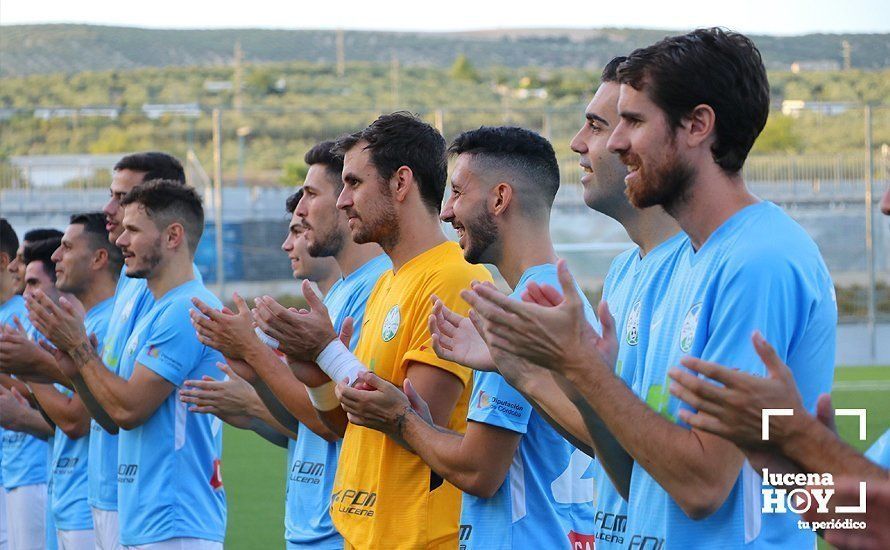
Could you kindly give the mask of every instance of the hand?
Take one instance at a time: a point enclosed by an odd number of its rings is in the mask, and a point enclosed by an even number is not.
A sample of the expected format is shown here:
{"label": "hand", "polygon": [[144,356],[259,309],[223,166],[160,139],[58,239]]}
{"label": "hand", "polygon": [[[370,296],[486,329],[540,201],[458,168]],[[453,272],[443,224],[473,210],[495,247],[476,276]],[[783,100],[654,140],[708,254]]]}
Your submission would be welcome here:
{"label": "hand", "polygon": [[433,309],[428,321],[434,350],[440,358],[458,363],[472,369],[482,371],[494,371],[496,368],[490,352],[485,342],[469,318],[460,315],[447,308],[437,296],[432,295]]}
{"label": "hand", "polygon": [[268,295],[255,299],[256,308],[253,312],[254,320],[263,332],[280,342],[279,349],[288,356],[298,360],[314,361],[325,347],[338,336],[332,324],[326,307],[312,289],[308,280],[303,280],[302,290],[310,309],[295,311],[285,308]]}
{"label": "hand", "polygon": [[17,317],[13,317],[14,326],[4,325],[0,331],[0,363],[4,372],[21,376],[33,375],[38,376],[46,376],[46,371],[52,361],[51,355],[45,351],[35,342],[28,338],[25,330]]}
{"label": "hand", "polygon": [[426,422],[431,425],[435,425],[434,424],[429,407],[425,400],[416,391],[410,379],[406,378],[403,384],[403,390],[410,403],[412,409]]}
{"label": "hand", "polygon": [[475,284],[472,289],[463,291],[461,295],[473,308],[471,320],[477,315],[483,330],[482,335],[491,349],[498,348],[552,370],[568,375],[570,371],[591,368],[604,368],[611,372],[615,366],[607,363],[600,351],[603,346],[602,339],[584,317],[584,302],[563,259],[558,262],[559,279],[564,292],[562,302],[555,306],[542,306],[535,303],[513,300],[503,295],[492,285],[485,283]]}
{"label": "hand", "polygon": [[60,297],[58,306],[40,290],[36,290],[32,298],[26,298],[26,303],[29,313],[29,319],[36,329],[56,347],[68,353],[88,339],[84,323],[85,314],[82,304],[74,297]]}
{"label": "hand", "polygon": [[250,407],[258,398],[251,385],[238,375],[230,366],[223,363],[217,363],[217,367],[228,376],[228,380],[217,380],[209,376],[203,376],[202,380],[188,380],[184,382],[183,387],[179,392],[181,401],[190,404],[189,411],[200,413],[230,416],[236,416],[253,415]]}
{"label": "hand", "polygon": [[[756,331],[752,338],[756,351],[766,366],[767,376],[761,377],[741,372],[713,363],[690,357],[683,358],[681,362],[685,367],[722,385],[722,387],[677,368],[671,369],[668,374],[673,380],[670,389],[670,393],[697,409],[695,413],[685,409],[679,410],[679,417],[691,426],[730,440],[742,449],[763,449],[779,445],[782,439],[789,437],[791,429],[798,425],[795,421],[810,416],[804,408],[790,370],[778,356],[774,348]],[[763,408],[786,408],[795,411],[792,417],[772,417],[770,421],[770,440],[765,442],[762,438]]]}
{"label": "hand", "polygon": [[[595,346],[605,362],[611,366],[616,364],[619,347],[615,320],[610,311],[607,302],[601,302],[597,309],[597,315],[602,328],[602,335]],[[548,284],[540,285],[531,280],[522,295],[523,302],[533,303],[547,307],[554,307],[562,303],[563,297],[558,290]]]}
{"label": "hand", "polygon": [[406,413],[414,410],[407,395],[391,383],[370,372],[364,372],[359,374],[356,381],[357,385],[365,384],[364,389],[357,387],[351,387],[342,382],[337,385],[336,391],[342,407],[346,411],[348,420],[354,424],[376,430],[395,437],[399,437],[401,433],[401,426]]}
{"label": "hand", "polygon": [[[890,548],[890,523],[886,520],[890,515],[890,479],[872,479],[864,480],[848,477],[835,478],[834,488],[835,492],[831,499],[829,506],[831,513],[825,514],[818,514],[816,506],[812,506],[803,515],[803,519],[810,522],[827,522],[835,519],[841,521],[848,519],[866,524],[865,530],[849,529],[834,529],[826,530],[823,535],[826,542],[840,549],[875,550]],[[833,509],[838,505],[850,505],[855,506],[860,503],[860,481],[866,481],[865,514],[837,514]]]}
{"label": "hand", "polygon": [[[314,362],[301,360],[288,357],[288,364],[296,378],[308,387],[315,388],[325,384],[331,381],[330,377],[322,371],[318,364]],[[350,344],[354,331],[354,321],[352,317],[346,317],[343,321],[339,336],[340,341],[348,348]]]}
{"label": "hand", "polygon": [[258,375],[251,365],[242,359],[236,359],[225,355],[224,357],[229,368],[240,378],[251,385],[254,385],[259,379]]}
{"label": "hand", "polygon": [[228,310],[220,311],[210,307],[197,298],[193,298],[192,302],[197,309],[191,310],[190,315],[192,323],[195,328],[199,341],[219,351],[224,355],[236,359],[243,359],[249,346],[263,345],[254,331],[251,313],[246,303],[236,292],[233,297],[238,313],[233,313]]}
{"label": "hand", "polygon": [[838,432],[835,420],[835,414],[830,393],[820,394],[817,400],[816,409],[816,416],[819,421],[828,428],[837,436]]}
{"label": "hand", "polygon": [[26,398],[21,395],[16,388],[8,389],[0,384],[0,427],[13,431],[22,431],[22,426],[21,421],[30,411],[31,407]]}

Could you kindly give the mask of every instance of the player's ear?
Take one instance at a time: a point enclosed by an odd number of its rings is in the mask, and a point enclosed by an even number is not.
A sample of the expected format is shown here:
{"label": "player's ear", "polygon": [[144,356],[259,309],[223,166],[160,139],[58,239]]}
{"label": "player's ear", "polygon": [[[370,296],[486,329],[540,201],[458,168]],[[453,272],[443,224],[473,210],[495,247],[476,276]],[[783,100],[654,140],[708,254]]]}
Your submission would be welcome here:
{"label": "player's ear", "polygon": [[166,230],[166,243],[169,248],[174,249],[185,245],[186,241],[186,237],[184,227],[179,223],[171,223]]}
{"label": "player's ear", "polygon": [[500,182],[492,188],[492,192],[490,198],[490,211],[492,211],[494,215],[502,215],[507,209],[512,201],[514,191],[512,186],[505,182]]}

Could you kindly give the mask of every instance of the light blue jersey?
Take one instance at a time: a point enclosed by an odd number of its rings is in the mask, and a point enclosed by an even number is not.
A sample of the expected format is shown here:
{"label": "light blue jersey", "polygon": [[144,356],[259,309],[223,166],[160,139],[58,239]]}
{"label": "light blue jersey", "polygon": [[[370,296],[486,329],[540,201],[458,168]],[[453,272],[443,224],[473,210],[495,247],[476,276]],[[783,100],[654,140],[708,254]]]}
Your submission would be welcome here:
{"label": "light blue jersey", "polygon": [[[341,442],[330,443],[310,430],[301,426],[296,440],[288,440],[288,466],[286,490],[285,538],[289,549],[305,548],[320,549],[343,549],[343,539],[335,529],[329,514],[329,507]],[[382,254],[363,265],[348,276],[337,281],[325,296],[324,301],[335,328],[338,333],[346,317],[353,317],[355,330],[349,347],[353,350],[357,342],[367,300],[381,274],[393,268],[389,257]]]}
{"label": "light blue jersey", "polygon": [[191,299],[196,296],[211,307],[221,309],[221,303],[199,280],[191,280],[167,292],[137,322],[120,358],[119,375],[126,379],[131,378],[138,362],[176,387],[153,414],[141,425],[131,430],[120,429],[118,440],[118,504],[121,545],[142,545],[180,537],[195,538],[223,542],[226,524],[226,499],[220,475],[220,458],[222,454],[221,420],[213,416],[189,412],[187,404],[180,402],[178,389],[186,379],[201,379],[204,375],[219,377],[217,362],[224,360],[219,352],[201,344],[190,321]]}
{"label": "light blue jersey", "polygon": [[[5,489],[9,490],[22,486],[46,483],[48,474],[47,463],[48,448],[47,442],[31,435],[6,429],[3,433],[2,448],[2,476]],[[16,295],[0,305],[0,324],[14,326],[14,317],[18,318],[32,340],[36,338],[37,332],[28,321],[27,312],[22,296]]]}
{"label": "light blue jersey", "polygon": [[[592,542],[594,487],[591,458],[575,448],[558,433],[535,411],[530,403],[499,374],[492,372],[475,373],[473,392],[467,419],[523,434],[505,480],[493,497],[485,499],[464,493],[462,499],[460,547],[468,549],[565,548]],[[519,300],[529,281],[560,288],[555,264],[544,264],[529,268],[522,275],[510,297]],[[590,304],[586,304],[587,317],[598,331],[599,327]]]}
{"label": "light blue jersey", "polygon": [[[53,468],[47,467],[47,492],[45,508],[45,530],[46,550],[57,550],[57,531],[52,510],[53,502]],[[47,464],[52,464],[55,437],[51,436],[46,440],[47,456]]]}
{"label": "light blue jersey", "polygon": [[890,428],[866,451],[865,456],[870,460],[886,469],[890,469]]}
{"label": "light blue jersey", "polygon": [[[124,347],[138,319],[152,307],[154,301],[145,279],[137,279],[126,276],[126,265],[121,270],[114,297],[114,301],[101,356],[104,365],[112,372],[117,373]],[[95,419],[91,419],[91,432],[89,442],[88,478],[89,484],[89,505],[95,508],[108,511],[118,510],[117,495],[118,436],[103,429]],[[196,279],[201,280],[196,266],[194,268]]]}
{"label": "light blue jersey", "polygon": [[[766,371],[751,342],[751,333],[759,329],[791,369],[807,410],[814,410],[818,395],[830,391],[833,377],[837,312],[832,282],[818,249],[805,231],[773,203],[761,202],[742,209],[715,230],[697,253],[689,242],[680,252],[671,281],[654,311],[643,376],[638,379],[637,393],[658,412],[675,423],[679,407],[688,407],[669,394],[668,368],[679,366],[679,359],[687,354],[761,376]],[[791,513],[762,514],[761,477],[746,463],[724,504],[706,519],[692,521],[639,464],[635,464],[630,493],[629,530],[641,538],[630,541],[640,547],[666,538],[665,548],[813,548],[816,535],[797,527],[798,516]]]}
{"label": "light blue jersey", "polygon": [[[613,261],[604,280],[602,298],[609,305],[609,309],[615,320],[619,346],[616,364],[616,373],[629,387],[634,388],[634,378],[643,360],[649,337],[649,328],[654,299],[660,296],[671,275],[679,251],[686,240],[685,234],[680,232],[658,245],[642,258],[639,247],[635,247],[619,255]],[[625,548],[634,534],[627,531],[627,503],[618,492],[599,461],[595,459],[594,466],[596,489],[595,514],[595,535],[597,548]]]}
{"label": "light blue jersey", "polygon": [[[52,459],[52,512],[56,528],[60,530],[87,530],[93,528],[92,516],[88,502],[88,475],[89,435],[73,440],[57,426],[55,432]],[[101,353],[113,304],[113,298],[109,298],[92,307],[86,314],[84,322],[87,334],[95,334],[99,344],[99,353]],[[56,384],[57,389],[69,398],[74,395],[72,391],[62,385]]]}

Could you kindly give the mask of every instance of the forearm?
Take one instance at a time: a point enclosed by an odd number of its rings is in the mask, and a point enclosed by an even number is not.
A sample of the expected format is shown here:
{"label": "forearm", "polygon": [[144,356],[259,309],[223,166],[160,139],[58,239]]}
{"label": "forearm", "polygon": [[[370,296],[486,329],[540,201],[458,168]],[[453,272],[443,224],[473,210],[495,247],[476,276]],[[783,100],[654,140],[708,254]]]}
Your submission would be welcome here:
{"label": "forearm", "polygon": [[344,437],[349,422],[346,414],[341,407],[337,407],[328,411],[323,411],[317,410],[317,414],[320,419],[326,428],[335,434],[340,438]]}
{"label": "forearm", "polygon": [[254,417],[251,420],[249,428],[265,440],[277,446],[284,448],[288,448],[288,439],[295,439],[297,434],[287,435],[280,425],[276,426]]}
{"label": "forearm", "polygon": [[[399,432],[393,439],[403,444],[421,458],[432,470],[462,491],[488,499],[503,482],[503,478],[499,480],[492,480],[492,476],[485,467],[487,461],[485,456],[473,456],[464,449],[465,436],[440,427],[429,424],[411,409],[402,418]],[[494,486],[493,490],[489,487]]]}
{"label": "forearm", "polygon": [[626,385],[609,370],[595,366],[585,368],[570,368],[567,372],[568,382],[575,388],[614,436],[622,448],[654,478],[691,517],[704,517],[722,504],[732,487],[744,460],[742,453],[728,442],[712,436],[710,445],[724,445],[719,454],[707,449],[703,441],[708,436],[680,426],[663,417],[638,398]]}
{"label": "forearm", "polygon": [[80,398],[89,415],[107,432],[111,434],[117,434],[120,428],[97,400],[79,372],[75,377],[71,379],[73,388]]}
{"label": "forearm", "polygon": [[263,426],[267,426],[273,431],[285,438],[295,439],[297,435],[297,430],[290,430],[277,420],[263,401],[258,394],[254,393],[255,397],[248,405],[248,414],[250,417],[251,426],[248,428],[253,429],[253,423]]}
{"label": "forearm", "polygon": [[[264,403],[279,422],[291,431],[296,432],[296,421],[330,442],[338,439],[337,434],[330,430],[321,419],[309,400],[305,387],[275,353],[265,346],[254,347],[244,358],[257,373],[260,380],[254,386]],[[290,424],[287,417],[291,417]]]}
{"label": "forearm", "polygon": [[134,412],[134,400],[128,389],[128,382],[107,369],[92,346],[89,342],[83,342],[69,352],[79,370],[80,376],[89,393],[94,401],[114,426],[121,426],[129,423]]}
{"label": "forearm", "polygon": [[77,398],[64,395],[51,385],[45,384],[31,384],[31,389],[42,409],[50,419],[70,438],[75,439],[85,436],[89,433],[89,417]]}
{"label": "forearm", "polygon": [[37,409],[29,408],[12,418],[5,418],[3,424],[4,428],[8,430],[26,433],[42,440],[46,440],[54,434],[54,429]]}
{"label": "forearm", "polygon": [[858,479],[877,478],[888,478],[890,472],[869,460],[862,454],[841,439],[830,429],[824,425],[815,417],[808,414],[804,417],[788,419],[794,424],[793,432],[786,437],[777,438],[779,451],[786,457],[798,465],[804,472],[829,473],[836,477],[851,476]]}

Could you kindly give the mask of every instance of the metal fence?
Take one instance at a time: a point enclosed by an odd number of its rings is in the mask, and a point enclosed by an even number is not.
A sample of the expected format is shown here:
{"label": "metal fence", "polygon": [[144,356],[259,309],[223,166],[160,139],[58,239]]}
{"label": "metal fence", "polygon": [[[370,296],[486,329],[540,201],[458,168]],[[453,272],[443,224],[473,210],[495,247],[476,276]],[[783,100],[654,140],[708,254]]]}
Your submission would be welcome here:
{"label": "metal fence", "polygon": [[[317,141],[360,129],[381,114],[375,110],[346,108],[335,110],[248,108],[209,112],[198,105],[165,111],[161,104],[148,116],[144,111],[119,113],[112,119],[75,110],[57,109],[58,116],[48,119],[44,113],[21,111],[0,122],[3,150],[12,153],[0,161],[0,212],[17,227],[28,228],[40,225],[64,225],[70,212],[102,207],[114,164],[127,150],[166,149],[184,160],[189,181],[204,193],[209,223],[196,258],[208,281],[259,281],[287,279],[291,273],[278,248],[285,232],[283,200],[305,172],[301,155]],[[817,241],[837,285],[842,319],[890,319],[890,224],[874,207],[890,181],[890,106],[870,107],[848,105],[837,112],[805,111],[793,117],[773,113],[791,129],[774,133],[769,126],[762,139],[770,147],[755,147],[743,173],[753,192],[784,207]],[[559,158],[562,182],[552,229],[561,254],[567,256],[586,287],[596,292],[613,255],[630,245],[626,235],[617,223],[582,206],[578,158],[567,146],[582,122],[583,105],[541,109],[518,109],[506,105],[501,109],[455,109],[421,110],[417,113],[441,130],[449,141],[462,131],[484,125],[512,124],[533,129],[552,140]],[[60,128],[68,138],[51,137]],[[221,202],[222,216],[214,214]],[[37,123],[26,117],[41,116]]]}

